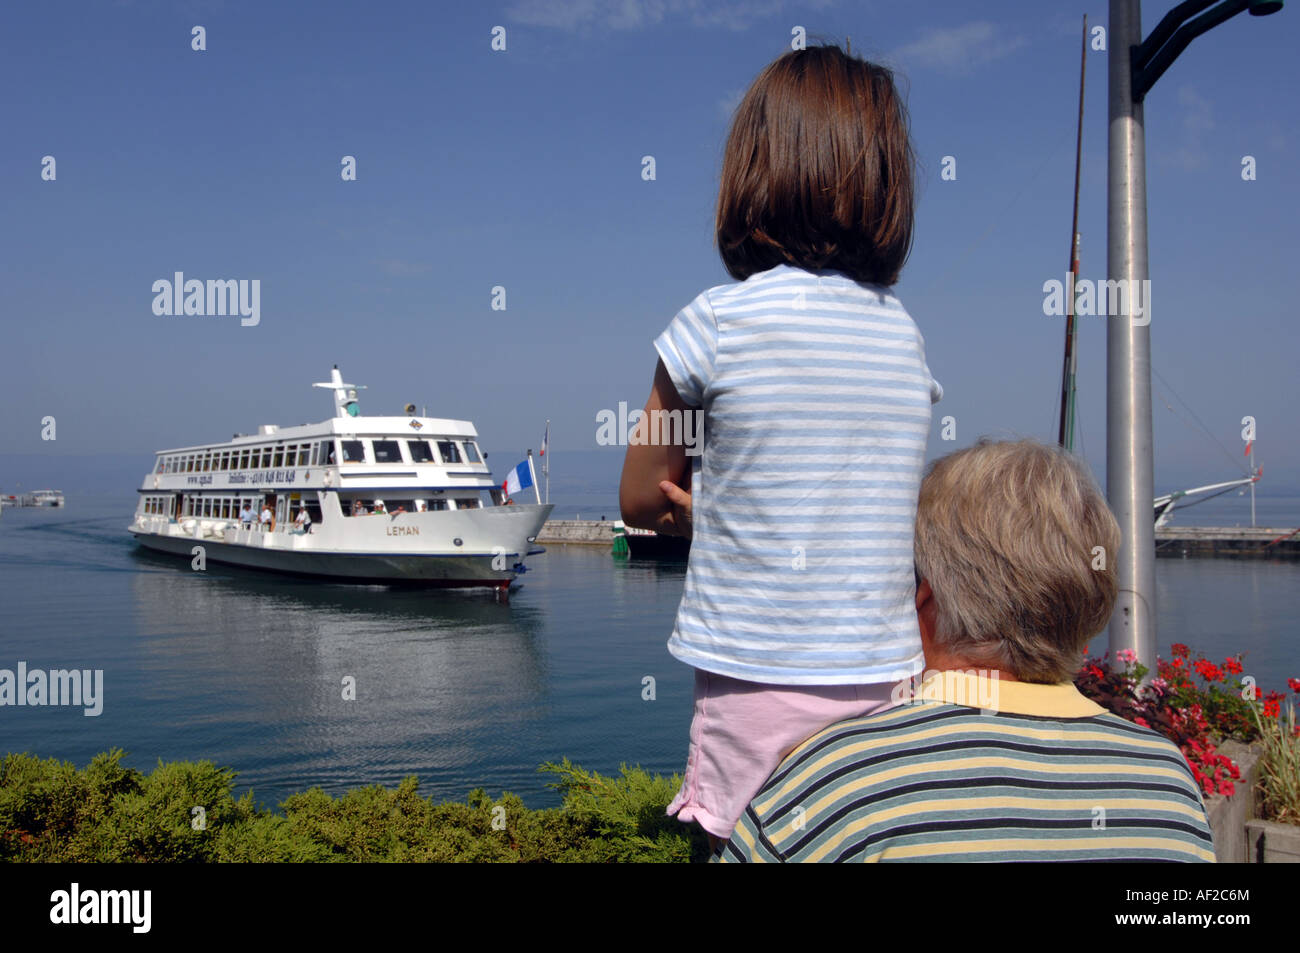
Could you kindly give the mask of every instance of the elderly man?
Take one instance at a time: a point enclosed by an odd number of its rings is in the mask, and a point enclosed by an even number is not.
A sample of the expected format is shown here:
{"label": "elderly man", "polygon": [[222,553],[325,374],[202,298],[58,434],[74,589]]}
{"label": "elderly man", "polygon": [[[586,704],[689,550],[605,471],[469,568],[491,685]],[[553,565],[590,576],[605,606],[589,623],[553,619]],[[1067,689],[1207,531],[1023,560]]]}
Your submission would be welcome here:
{"label": "elderly man", "polygon": [[928,673],[913,690],[901,691],[895,708],[832,726],[809,739],[785,758],[749,806],[716,861],[1214,861],[1211,836],[1200,793],[1178,748],[1163,736],[1111,714],[1078,693],[1071,681],[1086,643],[1110,619],[1117,588],[1113,566],[1120,539],[1118,527],[1091,475],[1076,458],[1032,441],[993,443],[985,441],[934,462],[921,487],[916,526],[917,608]]}

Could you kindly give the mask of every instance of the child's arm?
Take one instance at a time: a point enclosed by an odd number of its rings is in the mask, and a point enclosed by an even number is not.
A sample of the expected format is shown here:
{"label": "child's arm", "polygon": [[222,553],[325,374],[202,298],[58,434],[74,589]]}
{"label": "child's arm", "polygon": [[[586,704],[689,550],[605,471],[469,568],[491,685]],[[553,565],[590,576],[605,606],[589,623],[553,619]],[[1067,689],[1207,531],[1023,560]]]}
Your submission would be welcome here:
{"label": "child's arm", "polygon": [[[657,364],[653,385],[637,430],[641,436],[639,445],[630,442],[626,453],[619,492],[622,517],[627,526],[652,529],[668,535],[691,536],[689,491],[690,465],[683,445],[652,445],[646,435],[659,433],[661,428],[651,426],[660,410],[690,412],[691,408],[681,399],[661,359]],[[669,483],[668,489],[661,489],[660,483]]]}

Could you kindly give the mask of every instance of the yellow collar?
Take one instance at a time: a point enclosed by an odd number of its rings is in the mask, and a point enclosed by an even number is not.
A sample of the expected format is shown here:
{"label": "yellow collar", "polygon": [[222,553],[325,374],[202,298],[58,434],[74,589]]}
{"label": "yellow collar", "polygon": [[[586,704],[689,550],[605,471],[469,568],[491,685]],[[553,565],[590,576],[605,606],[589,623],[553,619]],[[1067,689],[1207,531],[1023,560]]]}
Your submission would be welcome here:
{"label": "yellow collar", "polygon": [[1046,684],[1012,681],[977,673],[950,670],[928,672],[912,694],[913,700],[943,702],[1005,713],[1062,718],[1083,718],[1105,713],[1105,709],[1083,696],[1072,683]]}

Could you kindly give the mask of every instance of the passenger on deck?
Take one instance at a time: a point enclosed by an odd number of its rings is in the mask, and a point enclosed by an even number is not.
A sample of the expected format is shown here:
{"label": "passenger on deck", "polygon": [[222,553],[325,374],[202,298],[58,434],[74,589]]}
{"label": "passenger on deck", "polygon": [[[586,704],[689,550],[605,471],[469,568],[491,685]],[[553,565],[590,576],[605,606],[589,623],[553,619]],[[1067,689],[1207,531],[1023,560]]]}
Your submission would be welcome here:
{"label": "passenger on deck", "polygon": [[352,510],[352,515],[355,516],[367,515],[367,510],[363,501],[358,499],[353,501]]}
{"label": "passenger on deck", "polygon": [[240,520],[243,528],[251,528],[254,520],[254,513],[250,503],[246,501],[240,513]]}
{"label": "passenger on deck", "polygon": [[262,531],[274,531],[275,523],[274,515],[269,503],[264,503],[259,520]]}
{"label": "passenger on deck", "polygon": [[298,530],[303,533],[310,533],[312,521],[306,506],[304,504],[300,509],[295,524]]}

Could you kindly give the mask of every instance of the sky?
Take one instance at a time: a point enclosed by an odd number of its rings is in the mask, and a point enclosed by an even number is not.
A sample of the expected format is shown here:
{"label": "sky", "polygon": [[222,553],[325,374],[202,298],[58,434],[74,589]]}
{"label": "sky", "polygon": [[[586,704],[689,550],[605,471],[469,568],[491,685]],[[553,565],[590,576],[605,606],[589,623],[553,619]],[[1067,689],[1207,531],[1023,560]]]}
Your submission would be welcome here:
{"label": "sky", "polygon": [[[1043,314],[1044,282],[1063,277],[1068,261],[1082,14],[1105,27],[1107,4],[725,0],[525,0],[503,3],[7,2],[0,11],[0,363],[5,395],[0,454],[72,459],[92,454],[137,454],[142,477],[156,450],[323,419],[332,412],[329,393],[311,389],[337,362],[347,380],[361,384],[364,414],[397,414],[410,401],[439,416],[474,420],[497,473],[539,442],[549,417],[553,452],[595,451],[599,411],[644,404],[655,364],[652,340],[702,289],[730,283],[715,249],[711,225],[729,116],[757,72],[790,47],[796,27],[897,70],[921,167],[914,249],[895,291],[925,334],[929,365],[947,393],[935,410],[931,457],[989,436],[1055,438],[1064,319]],[[1146,98],[1146,131],[1157,491],[1232,478],[1243,471],[1242,417],[1254,416],[1265,487],[1300,487],[1300,429],[1295,416],[1297,333],[1288,296],[1298,251],[1300,4],[1264,20],[1241,15],[1194,41]],[[1080,215],[1082,278],[1106,277],[1107,50],[1088,52]],[[154,314],[154,283],[179,271],[187,278],[259,281],[260,318]],[[1079,372],[1081,451],[1101,479],[1105,470],[1105,318],[1081,317]],[[1146,4],[1144,32],[1173,4]],[[940,439],[943,416],[955,421],[955,441]],[[342,178],[344,156],[355,157],[355,180]],[[1255,179],[1242,179],[1245,156],[1254,157]]]}

